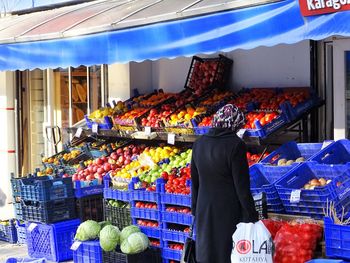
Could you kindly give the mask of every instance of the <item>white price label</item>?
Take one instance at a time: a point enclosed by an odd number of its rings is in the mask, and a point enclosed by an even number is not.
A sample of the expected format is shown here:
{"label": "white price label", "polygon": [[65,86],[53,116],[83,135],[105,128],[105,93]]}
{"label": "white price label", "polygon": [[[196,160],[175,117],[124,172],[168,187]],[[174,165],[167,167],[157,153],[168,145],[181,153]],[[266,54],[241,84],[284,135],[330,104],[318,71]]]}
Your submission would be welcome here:
{"label": "white price label", "polygon": [[171,133],[169,133],[167,139],[167,143],[170,144],[174,145],[175,143],[175,134]]}
{"label": "white price label", "polygon": [[84,130],[80,127],[79,127],[76,132],[75,135],[75,137],[80,138],[81,135],[83,131]]}
{"label": "white price label", "polygon": [[79,248],[82,243],[79,241],[75,241],[72,245],[70,249],[75,251]]}
{"label": "white price label", "polygon": [[246,129],[241,129],[237,132],[237,136],[241,138],[242,139],[243,138],[246,131]]}
{"label": "white price label", "polygon": [[150,135],[151,133],[151,127],[146,126],[145,129],[145,133],[146,135]]}
{"label": "white price label", "polygon": [[92,126],[92,132],[97,134],[98,132],[98,124],[96,123],[95,122]]}
{"label": "white price label", "polygon": [[329,145],[333,143],[333,141],[324,141],[322,145],[321,150],[323,149]]}
{"label": "white price label", "polygon": [[32,232],[38,225],[35,223],[31,223],[28,228],[27,230],[30,232]]}
{"label": "white price label", "polygon": [[299,203],[300,201],[301,190],[293,190],[291,193],[290,199],[290,203]]}

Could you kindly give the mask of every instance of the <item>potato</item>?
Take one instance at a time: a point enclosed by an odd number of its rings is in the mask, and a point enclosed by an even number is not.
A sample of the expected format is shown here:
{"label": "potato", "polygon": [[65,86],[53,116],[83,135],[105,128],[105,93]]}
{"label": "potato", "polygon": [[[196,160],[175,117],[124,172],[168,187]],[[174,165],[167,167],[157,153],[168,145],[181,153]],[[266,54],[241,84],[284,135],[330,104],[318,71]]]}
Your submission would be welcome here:
{"label": "potato", "polygon": [[320,181],[319,183],[318,179],[313,179],[310,181],[310,185],[313,186],[320,186]]}
{"label": "potato", "polygon": [[286,165],[292,165],[294,162],[294,160],[288,160],[286,163]]}
{"label": "potato", "polygon": [[287,160],[283,158],[277,161],[279,162],[277,164],[278,166],[282,166],[286,164]]}
{"label": "potato", "polygon": [[324,178],[320,178],[319,181],[320,185],[323,186],[327,184],[327,182]]}
{"label": "potato", "polygon": [[310,189],[311,185],[309,184],[305,184],[304,189],[308,189],[306,190]]}
{"label": "potato", "polygon": [[296,159],[295,162],[300,163],[301,162],[305,162],[305,158],[304,157],[300,157]]}
{"label": "potato", "polygon": [[327,184],[331,183],[333,181],[331,180],[327,180],[326,183]]}

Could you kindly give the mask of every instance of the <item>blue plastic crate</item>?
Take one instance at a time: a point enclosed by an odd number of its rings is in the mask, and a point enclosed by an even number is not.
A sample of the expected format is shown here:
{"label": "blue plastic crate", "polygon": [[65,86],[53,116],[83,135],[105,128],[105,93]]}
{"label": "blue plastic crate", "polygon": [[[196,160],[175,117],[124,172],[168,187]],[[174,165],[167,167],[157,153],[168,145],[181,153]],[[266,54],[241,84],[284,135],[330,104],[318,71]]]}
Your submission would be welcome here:
{"label": "blue plastic crate", "polygon": [[159,221],[161,220],[161,216],[159,210],[153,209],[147,209],[132,207],[131,210],[131,216],[132,218],[147,219],[152,220]]}
{"label": "blue plastic crate", "polygon": [[9,220],[8,224],[6,225],[0,224],[0,240],[14,244],[15,243],[17,243],[17,231],[15,225],[14,220]]}
{"label": "blue plastic crate", "polygon": [[[157,180],[158,186],[157,186],[160,190],[160,200],[162,204],[169,204],[182,206],[191,207],[191,195],[175,194],[170,193],[166,193],[165,188],[165,181],[159,180],[158,182]],[[190,180],[188,180],[187,185],[190,186]]]}
{"label": "blue plastic crate", "polygon": [[[166,229],[162,229],[162,239],[163,241],[167,241],[179,243],[183,243],[184,244],[187,238],[188,236],[189,238],[189,233],[186,233],[181,231],[177,231]],[[193,238],[195,241],[196,235],[194,232]]]}
{"label": "blue plastic crate", "polygon": [[104,199],[111,199],[118,200],[126,202],[130,202],[131,200],[131,196],[130,198],[131,193],[130,192],[130,188],[127,190],[122,190],[114,189],[110,186],[111,184],[111,180],[109,174],[107,174],[104,178],[104,190],[103,188]]}
{"label": "blue plastic crate", "polygon": [[13,203],[15,214],[16,219],[21,220],[23,220],[23,213],[22,209],[21,202],[16,202],[14,203]]}
{"label": "blue plastic crate", "polygon": [[71,248],[73,252],[73,262],[76,263],[103,263],[102,258],[102,249],[101,249],[99,241],[84,241],[86,242],[75,241],[71,247]]}
{"label": "blue plastic crate", "polygon": [[207,126],[204,126],[200,127],[196,127],[195,126],[194,131],[196,135],[201,135],[209,133],[209,131],[211,127]]}
{"label": "blue plastic crate", "polygon": [[30,257],[41,258],[45,258],[50,261],[59,262],[65,261],[73,259],[73,254],[71,248],[76,231],[80,223],[80,219],[74,219],[76,220],[71,220],[53,224],[28,223],[27,230],[27,237],[28,253]]}
{"label": "blue plastic crate", "polygon": [[138,226],[140,229],[142,233],[143,233],[150,238],[161,239],[162,236],[161,231],[161,226],[160,226],[157,228],[153,227],[149,227],[141,226],[136,224],[136,220],[134,218],[133,220],[133,224]]}
{"label": "blue plastic crate", "polygon": [[316,154],[311,158],[310,159],[311,161],[315,161],[319,163],[328,164],[344,164],[350,162],[350,141],[345,139],[341,140],[339,140],[329,145]]}
{"label": "blue plastic crate", "polygon": [[25,223],[21,224],[17,219],[16,221],[17,238],[18,239],[17,242],[19,244],[26,244],[26,227]]}
{"label": "blue plastic crate", "polygon": [[[284,207],[287,213],[299,214],[313,217],[314,218],[323,218],[323,209],[326,205],[327,200],[336,202],[336,208],[345,207],[345,211],[350,208],[350,193],[349,189],[350,183],[350,170],[348,165],[329,165],[319,164],[312,162],[306,162],[296,167],[286,174],[279,180],[275,184],[276,188],[281,199]],[[313,179],[318,179],[323,178],[332,180],[330,183],[322,187],[317,187],[313,190],[302,189],[306,183]],[[293,191],[300,190],[300,201],[291,203],[290,199]],[[341,186],[337,186],[337,182],[341,182]]]}
{"label": "blue plastic crate", "polygon": [[94,122],[93,121],[89,119],[87,115],[85,115],[85,118],[87,126],[90,129],[92,129],[93,124],[98,124],[98,128],[101,129],[108,130],[112,129],[113,125],[112,121],[110,117],[106,116],[102,119],[104,119],[104,123],[100,123]]}
{"label": "blue plastic crate", "polygon": [[282,110],[279,116],[270,122],[262,126],[258,120],[255,121],[256,129],[248,129],[245,131],[245,135],[249,137],[257,137],[264,138],[266,137],[280,128],[284,125],[290,122],[290,118],[288,117],[287,108],[288,107],[282,107]]}
{"label": "blue plastic crate", "polygon": [[74,197],[73,184],[71,178],[57,178],[53,179],[47,176],[38,177],[18,178],[13,180],[18,180],[21,185],[20,188],[21,191],[20,194],[21,199],[25,200],[38,201],[48,201],[66,198]]}
{"label": "blue plastic crate", "polygon": [[192,216],[191,214],[187,214],[175,212],[170,212],[164,211],[162,212],[161,213],[162,221],[165,222],[179,224],[185,225],[189,226],[192,225]]}
{"label": "blue plastic crate", "polygon": [[298,103],[294,108],[289,102],[288,104],[290,112],[290,114],[293,120],[296,119],[308,110],[319,103],[319,98],[314,95],[313,94],[310,98],[305,101],[301,103]]}
{"label": "blue plastic crate", "polygon": [[350,260],[350,225],[340,225],[334,224],[333,220],[329,217],[325,217],[324,220],[325,242],[326,253],[327,257],[338,258],[343,259]]}
{"label": "blue plastic crate", "polygon": [[139,189],[141,190],[132,190],[131,193],[131,200],[136,201],[140,201],[153,202],[160,203],[160,194],[156,192],[147,191],[143,189]]}
{"label": "blue plastic crate", "polygon": [[170,260],[175,260],[180,261],[181,259],[182,251],[180,250],[176,250],[165,247],[163,247],[162,252],[162,258]]}
{"label": "blue plastic crate", "polygon": [[87,182],[75,181],[74,184],[75,192],[75,196],[76,198],[80,198],[92,195],[101,194],[103,193],[104,186],[102,182],[98,182],[100,181],[97,179],[94,180],[89,182]]}
{"label": "blue plastic crate", "polygon": [[47,263],[46,259],[43,258],[43,259],[26,258],[8,258],[6,262],[7,263]]}
{"label": "blue plastic crate", "polygon": [[280,147],[271,153],[261,161],[261,163],[268,164],[277,164],[278,160],[283,158],[287,160],[295,160],[300,157],[304,157],[305,160],[307,160],[320,151],[323,145],[323,143],[301,143],[297,144],[296,142],[292,141],[291,141],[284,144]]}
{"label": "blue plastic crate", "polygon": [[22,220],[26,221],[30,221],[46,223],[52,223],[71,219],[76,218],[75,198],[69,198],[65,199],[57,200],[45,202],[27,201],[21,200]]}
{"label": "blue plastic crate", "polygon": [[278,213],[284,213],[284,208],[282,202],[275,187],[274,183],[290,170],[290,168],[286,166],[274,166],[272,170],[271,167],[265,166],[261,164],[255,164],[250,167],[250,183],[251,191],[253,196],[265,192],[266,194],[268,211]]}

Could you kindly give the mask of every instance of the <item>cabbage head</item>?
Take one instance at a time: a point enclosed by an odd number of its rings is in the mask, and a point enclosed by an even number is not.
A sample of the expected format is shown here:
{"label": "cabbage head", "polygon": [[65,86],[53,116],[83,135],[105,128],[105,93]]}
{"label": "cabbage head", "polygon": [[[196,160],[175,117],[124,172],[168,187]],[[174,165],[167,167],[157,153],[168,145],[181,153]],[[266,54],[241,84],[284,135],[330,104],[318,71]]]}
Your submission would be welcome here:
{"label": "cabbage head", "polygon": [[101,221],[103,222],[99,222],[100,227],[101,225],[101,231],[105,226],[109,225],[111,225],[113,224],[109,221]]}
{"label": "cabbage head", "polygon": [[75,240],[83,241],[92,240],[98,238],[101,227],[96,221],[92,220],[87,220],[79,225],[77,232],[75,236]]}
{"label": "cabbage head", "polygon": [[149,241],[148,237],[144,234],[140,232],[138,232],[131,234],[126,240],[125,239],[121,245],[121,251],[126,254],[135,254],[140,253],[146,250],[149,246]]}
{"label": "cabbage head", "polygon": [[101,230],[100,235],[100,245],[103,250],[107,252],[114,251],[119,243],[120,239],[120,231],[118,227],[111,225],[107,225]]}
{"label": "cabbage head", "polygon": [[141,232],[139,227],[135,225],[131,225],[126,227],[121,231],[120,239],[120,243],[124,243],[122,242],[127,239],[130,235],[134,233]]}

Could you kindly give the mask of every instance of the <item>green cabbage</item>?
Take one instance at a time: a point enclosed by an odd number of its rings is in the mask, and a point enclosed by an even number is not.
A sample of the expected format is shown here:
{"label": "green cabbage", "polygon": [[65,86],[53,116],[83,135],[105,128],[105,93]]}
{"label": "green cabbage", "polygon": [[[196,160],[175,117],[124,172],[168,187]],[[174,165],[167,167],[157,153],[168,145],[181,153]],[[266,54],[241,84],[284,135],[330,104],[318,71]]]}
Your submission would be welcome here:
{"label": "green cabbage", "polygon": [[101,227],[96,221],[90,220],[88,220],[79,225],[77,232],[75,236],[75,240],[83,241],[92,240],[98,238]]}
{"label": "green cabbage", "polygon": [[139,227],[134,225],[132,225],[125,227],[121,232],[120,239],[120,243],[124,243],[122,242],[127,239],[130,235],[134,233],[141,232]]}
{"label": "green cabbage", "polygon": [[101,230],[100,235],[100,245],[103,250],[107,252],[114,251],[119,243],[120,239],[120,231],[118,228],[118,227],[111,225],[107,225]]}
{"label": "green cabbage", "polygon": [[112,223],[108,221],[101,221],[103,222],[99,222],[100,227],[101,225],[101,231],[105,226],[109,225],[113,224]]}
{"label": "green cabbage", "polygon": [[144,251],[148,248],[149,244],[149,240],[147,236],[144,234],[140,232],[139,232],[131,234],[126,240],[125,239],[121,245],[121,251],[126,254],[135,254],[140,253]]}

